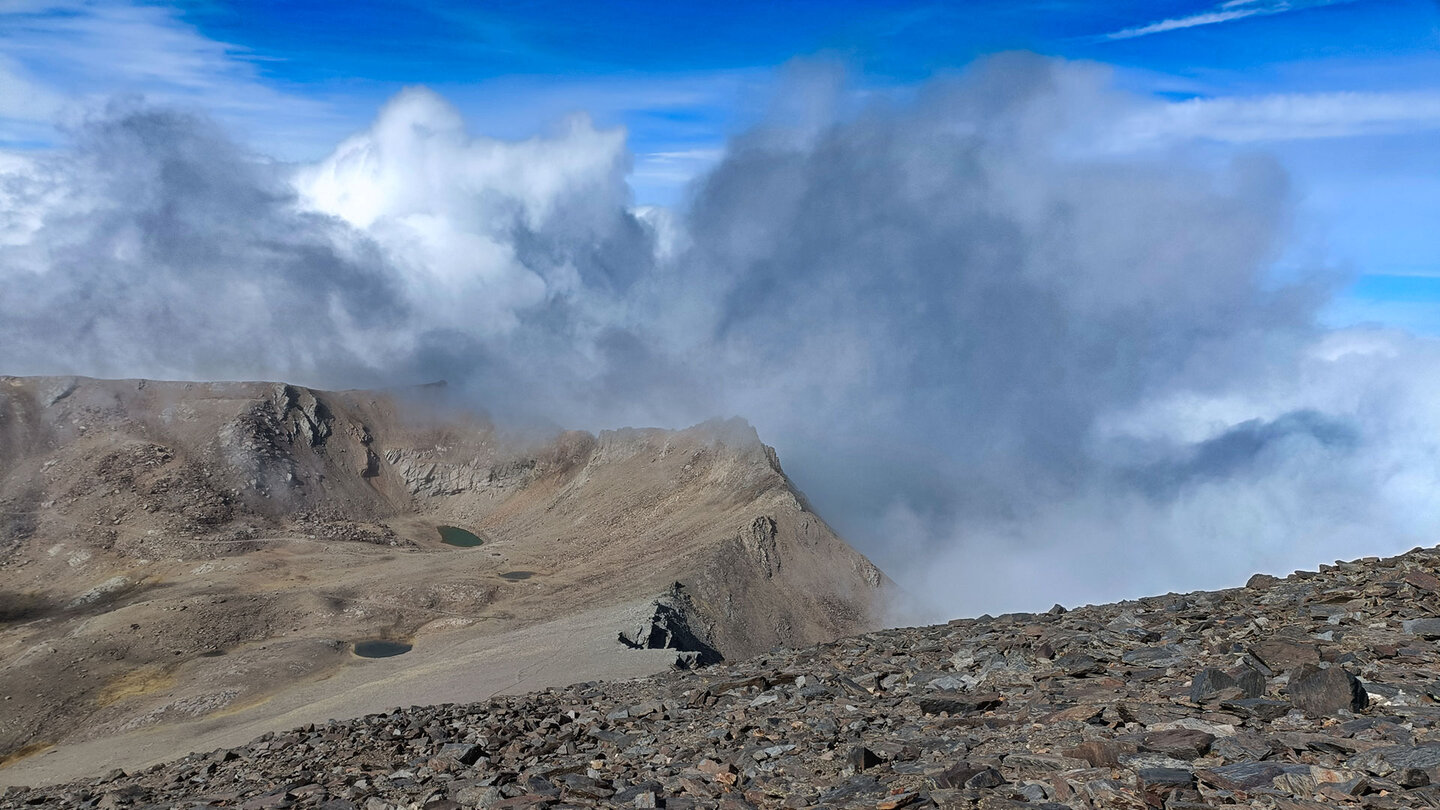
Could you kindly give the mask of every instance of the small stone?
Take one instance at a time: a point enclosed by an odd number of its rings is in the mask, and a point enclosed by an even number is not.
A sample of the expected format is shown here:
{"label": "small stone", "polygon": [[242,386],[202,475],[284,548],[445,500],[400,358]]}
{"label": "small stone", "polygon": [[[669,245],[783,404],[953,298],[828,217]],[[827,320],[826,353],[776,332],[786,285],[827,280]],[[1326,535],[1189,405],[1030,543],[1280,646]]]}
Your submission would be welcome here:
{"label": "small stone", "polygon": [[465,766],[473,765],[483,753],[483,749],[477,745],[461,743],[450,743],[442,746],[437,754],[438,758],[451,760]]}
{"label": "small stone", "polygon": [[1194,760],[1206,755],[1216,737],[1210,733],[1181,728],[1147,733],[1140,736],[1136,743],[1140,751],[1158,753],[1184,760]]}
{"label": "small stone", "polygon": [[1246,589],[1261,591],[1267,590],[1281,581],[1279,578],[1269,574],[1257,573],[1250,577],[1246,584]]}
{"label": "small stone", "polygon": [[1133,744],[1121,743],[1111,740],[1092,740],[1084,742],[1065,752],[1066,756],[1086,761],[1092,767],[1115,768],[1119,763],[1118,756],[1123,753],[1134,753],[1136,748]]}
{"label": "small stone", "polygon": [[734,767],[727,763],[722,763],[706,758],[697,763],[696,768],[703,773],[713,776],[731,773],[734,771]]}
{"label": "small stone", "polygon": [[985,711],[999,706],[1002,700],[998,694],[990,693],[975,694],[957,693],[938,693],[934,695],[919,697],[914,700],[925,714],[947,713],[952,716]]}
{"label": "small stone", "polygon": [[1201,780],[1224,790],[1235,791],[1249,791],[1259,787],[1269,786],[1275,778],[1288,770],[1309,770],[1305,766],[1287,765],[1271,762],[1241,762],[1215,768],[1200,770],[1197,774]]}
{"label": "small stone", "polygon": [[1188,787],[1195,784],[1195,775],[1183,768],[1140,768],[1139,774],[1139,784],[1140,790],[1150,791],[1155,790],[1173,790],[1177,787]]}
{"label": "small stone", "polygon": [[1402,621],[1401,625],[1404,632],[1422,637],[1429,640],[1440,639],[1440,618],[1422,618]]}
{"label": "small stone", "polygon": [[1412,767],[1403,769],[1395,775],[1395,780],[1403,787],[1407,789],[1412,789],[1427,786],[1431,784],[1431,778],[1428,772],[1422,769]]}
{"label": "small stone", "polygon": [[882,760],[868,748],[861,746],[853,746],[846,755],[846,763],[858,773],[881,764]]}
{"label": "small stone", "polygon": [[1003,761],[1004,767],[1008,770],[1013,768],[1032,773],[1039,772],[1043,773],[1073,770],[1086,767],[1090,764],[1083,759],[1079,759],[1066,756],[1059,756],[1018,752],[1007,755]]}
{"label": "small stone", "polygon": [[1221,669],[1211,667],[1203,669],[1193,678],[1189,693],[1190,702],[1198,704],[1217,699],[1225,690],[1237,687],[1235,679]]}
{"label": "small stone", "polygon": [[1290,711],[1291,706],[1288,702],[1258,698],[1247,698],[1237,700],[1220,702],[1221,708],[1245,716],[1268,722],[1283,716]]}
{"label": "small stone", "polygon": [[968,762],[962,761],[945,770],[933,780],[938,788],[962,788],[981,789],[999,786],[1005,783],[1003,776],[993,768],[987,766],[973,765]]}
{"label": "small stone", "polygon": [[1273,672],[1289,672],[1303,665],[1318,663],[1320,659],[1314,644],[1278,637],[1271,637],[1257,642],[1249,647],[1250,652]]}
{"label": "small stone", "polygon": [[1404,581],[1421,590],[1433,593],[1440,592],[1440,579],[1430,573],[1421,571],[1413,571],[1404,576]]}
{"label": "small stone", "polygon": [[920,794],[916,792],[907,792],[889,796],[877,802],[876,805],[877,810],[894,810],[897,808],[904,807],[918,800]]}

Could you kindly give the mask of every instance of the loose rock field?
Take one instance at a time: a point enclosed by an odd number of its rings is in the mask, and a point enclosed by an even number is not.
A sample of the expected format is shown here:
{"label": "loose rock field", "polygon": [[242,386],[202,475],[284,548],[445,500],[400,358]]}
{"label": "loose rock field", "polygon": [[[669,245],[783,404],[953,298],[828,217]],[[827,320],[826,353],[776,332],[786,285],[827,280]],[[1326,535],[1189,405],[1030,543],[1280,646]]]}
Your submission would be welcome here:
{"label": "loose rock field", "polygon": [[584,684],[474,704],[416,707],[262,737],[245,747],[199,754],[139,773],[32,791],[11,789],[0,807],[472,808],[662,807],[667,808],[1188,808],[1237,806],[1284,809],[1440,807],[1440,577],[1440,550],[1417,550],[1397,558],[1353,561],[1278,579],[1257,574],[1245,588],[1151,598],[1080,609],[957,620],[946,625],[889,630],[713,667],[634,681]]}

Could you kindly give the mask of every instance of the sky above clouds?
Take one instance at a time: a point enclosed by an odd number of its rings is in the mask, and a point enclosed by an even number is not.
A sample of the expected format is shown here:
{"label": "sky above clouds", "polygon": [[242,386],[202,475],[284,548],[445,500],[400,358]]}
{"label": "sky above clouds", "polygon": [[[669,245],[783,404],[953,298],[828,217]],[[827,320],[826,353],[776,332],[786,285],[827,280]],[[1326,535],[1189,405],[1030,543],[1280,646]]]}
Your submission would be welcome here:
{"label": "sky above clouds", "polygon": [[490,410],[592,429],[634,423],[677,425],[733,413],[753,420],[824,513],[936,613],[1026,606],[1033,587],[1068,601],[1229,584],[1245,574],[1433,543],[1440,432],[1430,379],[1440,379],[1440,6],[1400,0],[1230,0],[1223,2],[738,3],[707,5],[536,3],[100,3],[0,0],[0,372],[171,377],[277,377],[332,387],[417,382],[441,376]]}

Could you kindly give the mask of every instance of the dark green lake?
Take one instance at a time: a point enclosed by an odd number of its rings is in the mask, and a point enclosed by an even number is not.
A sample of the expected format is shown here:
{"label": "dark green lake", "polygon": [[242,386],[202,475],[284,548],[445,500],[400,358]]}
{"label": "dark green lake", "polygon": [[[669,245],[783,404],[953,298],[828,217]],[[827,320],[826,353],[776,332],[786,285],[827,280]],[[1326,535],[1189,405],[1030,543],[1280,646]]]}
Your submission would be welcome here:
{"label": "dark green lake", "polygon": [[518,581],[525,580],[534,575],[534,572],[528,571],[512,571],[499,574],[501,578],[511,581]]}
{"label": "dark green lake", "polygon": [[353,646],[356,656],[368,658],[381,658],[397,656],[412,650],[412,644],[387,640],[365,640],[355,642]]}
{"label": "dark green lake", "polygon": [[483,545],[483,540],[478,536],[464,529],[452,526],[438,526],[437,529],[441,537],[442,542],[449,545],[459,547],[477,547]]}

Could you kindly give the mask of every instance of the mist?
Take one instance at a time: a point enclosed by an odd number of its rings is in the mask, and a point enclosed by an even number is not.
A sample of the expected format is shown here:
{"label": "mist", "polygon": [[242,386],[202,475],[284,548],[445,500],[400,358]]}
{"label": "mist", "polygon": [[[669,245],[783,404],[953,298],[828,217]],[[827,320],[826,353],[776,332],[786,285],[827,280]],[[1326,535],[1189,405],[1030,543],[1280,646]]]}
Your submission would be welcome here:
{"label": "mist", "polygon": [[773,113],[731,140],[725,155],[673,209],[636,207],[625,181],[631,162],[625,135],[577,116],[522,142],[479,136],[441,96],[419,87],[402,92],[320,163],[288,165],[242,147],[202,114],[122,100],[78,127],[65,150],[0,158],[0,371],[13,374],[279,379],[332,388],[446,381],[468,401],[504,420],[591,429],[641,424],[681,427],[719,414],[749,418],[823,516],[910,592],[896,622],[1243,584],[1245,577],[1429,544],[1437,515],[1440,345],[1399,331],[1322,329],[1316,317],[1343,279],[1324,266],[1277,275],[1275,263],[1291,244],[1296,191],[1277,162],[1259,150],[1223,150],[1185,138],[1133,150],[1118,123],[1140,118],[1148,102],[1117,90],[1106,67],[1010,53],[985,60],[904,100],[861,100],[834,68],[799,65],[777,89]]}

